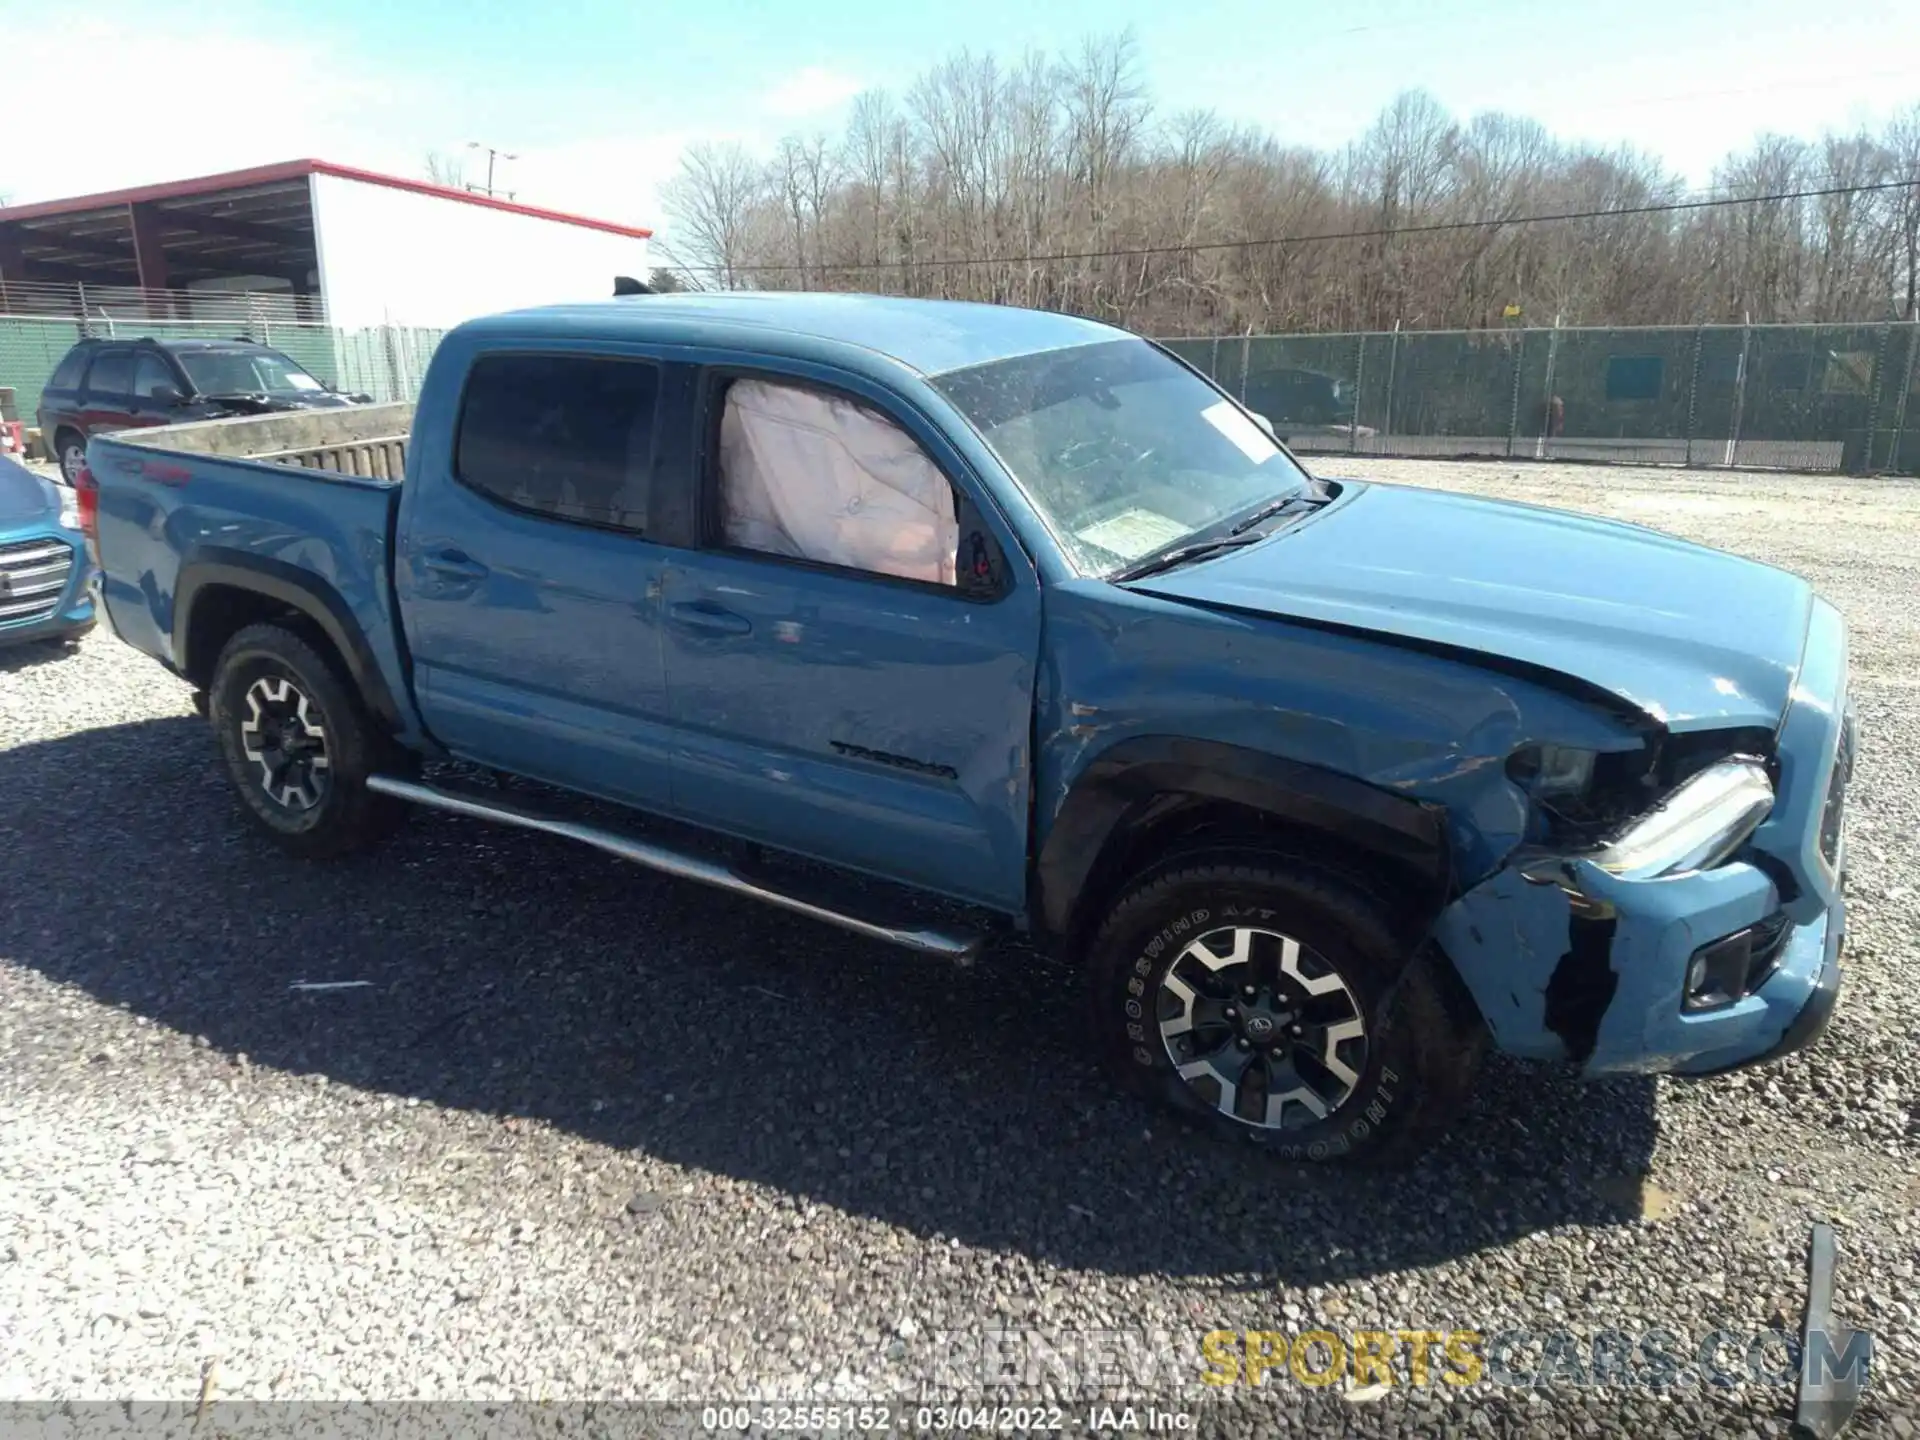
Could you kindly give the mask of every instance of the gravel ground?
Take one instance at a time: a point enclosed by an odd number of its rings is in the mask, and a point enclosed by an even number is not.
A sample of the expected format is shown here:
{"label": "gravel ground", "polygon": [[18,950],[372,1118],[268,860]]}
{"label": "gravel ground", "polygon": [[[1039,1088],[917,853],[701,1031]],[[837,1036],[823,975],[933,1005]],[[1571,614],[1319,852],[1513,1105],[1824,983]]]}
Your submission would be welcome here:
{"label": "gravel ground", "polygon": [[[1077,1425],[1100,1379],[1193,1411],[1208,1433],[1785,1434],[1786,1387],[1417,1387],[1208,1389],[1192,1346],[1207,1329],[1672,1330],[1685,1354],[1708,1332],[1798,1325],[1809,1221],[1839,1226],[1842,1319],[1877,1333],[1873,1396],[1859,1432],[1911,1435],[1920,1412],[1920,966],[1915,869],[1920,788],[1920,487],[1818,478],[1422,462],[1367,462],[1371,475],[1595,510],[1711,542],[1803,572],[1849,616],[1865,745],[1851,818],[1854,909],[1847,990],[1826,1040],[1773,1068],[1705,1083],[1633,1080],[1578,1086],[1554,1071],[1494,1061],[1472,1108],[1435,1152],[1404,1174],[1306,1174],[1197,1137],[1109,1093],[1067,1034],[1076,1010],[1072,980],[1012,949],[957,973],[536,836],[425,814],[376,856],[327,866],[288,861],[246,832],[183,686],[103,633],[66,655],[35,649],[0,661],[0,1400],[235,1397],[291,1399],[918,1399],[988,1392],[982,1349],[1032,1373],[1002,1393],[1061,1397]],[[1066,1376],[1104,1333],[1151,1349]]]}

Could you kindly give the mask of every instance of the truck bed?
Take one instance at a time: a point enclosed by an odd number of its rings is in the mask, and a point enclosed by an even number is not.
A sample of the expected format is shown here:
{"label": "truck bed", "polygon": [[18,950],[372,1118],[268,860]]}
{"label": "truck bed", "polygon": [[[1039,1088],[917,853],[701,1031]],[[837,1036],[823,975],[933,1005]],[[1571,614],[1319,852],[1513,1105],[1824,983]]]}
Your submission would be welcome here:
{"label": "truck bed", "polygon": [[409,402],[235,417],[119,432],[112,436],[112,443],[172,453],[254,461],[393,482],[403,480],[413,407]]}
{"label": "truck bed", "polygon": [[[203,421],[97,435],[88,444],[88,466],[98,491],[97,532],[105,610],[120,638],[204,686],[219,645],[196,641],[195,616],[215,615],[246,597],[269,596],[273,606],[303,610],[333,637],[364,685],[402,695],[402,664],[390,575],[395,514],[400,500],[411,405],[381,405]],[[410,727],[410,708],[395,723],[404,734]]]}

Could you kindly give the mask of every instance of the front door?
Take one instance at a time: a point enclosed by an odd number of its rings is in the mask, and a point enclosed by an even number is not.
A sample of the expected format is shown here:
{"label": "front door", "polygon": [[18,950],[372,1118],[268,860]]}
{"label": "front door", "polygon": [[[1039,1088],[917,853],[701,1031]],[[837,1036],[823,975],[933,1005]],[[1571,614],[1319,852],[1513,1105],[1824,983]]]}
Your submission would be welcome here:
{"label": "front door", "polygon": [[[676,746],[675,808],[696,822],[839,864],[1013,912],[1025,897],[1031,718],[1040,626],[1038,580],[952,449],[917,412],[852,376],[710,373],[702,392],[707,424],[705,545],[675,554],[665,573],[663,636]],[[735,402],[752,393],[751,415]]]}
{"label": "front door", "polygon": [[483,354],[469,372],[453,450],[424,449],[404,491],[396,578],[422,717],[430,734],[462,758],[642,807],[665,808],[670,798],[668,728],[659,625],[664,549],[647,537],[663,367],[645,359],[578,353]]}
{"label": "front door", "polygon": [[135,426],[156,426],[170,424],[182,418],[178,401],[181,394],[181,382],[159,354],[149,351],[138,353],[134,374],[130,421]]}

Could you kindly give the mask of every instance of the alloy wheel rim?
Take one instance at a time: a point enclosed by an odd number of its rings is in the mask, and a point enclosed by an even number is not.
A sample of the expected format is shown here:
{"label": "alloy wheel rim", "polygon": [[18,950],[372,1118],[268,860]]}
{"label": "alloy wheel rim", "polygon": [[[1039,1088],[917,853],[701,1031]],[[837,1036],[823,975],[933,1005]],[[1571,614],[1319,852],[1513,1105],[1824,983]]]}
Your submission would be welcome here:
{"label": "alloy wheel rim", "polygon": [[258,770],[260,787],[275,804],[294,811],[310,810],[323,801],[332,774],[325,727],[317,708],[299,686],[284,676],[264,676],[252,682],[245,695],[246,713],[240,724],[242,748],[248,762]]}
{"label": "alloy wheel rim", "polygon": [[1327,1118],[1351,1098],[1366,1067],[1370,1036],[1359,1000],[1338,970],[1319,953],[1280,932],[1257,927],[1227,926],[1197,935],[1174,957],[1159,985],[1156,1016],[1165,1051],[1181,1079],[1219,1114],[1255,1130],[1294,1131]]}

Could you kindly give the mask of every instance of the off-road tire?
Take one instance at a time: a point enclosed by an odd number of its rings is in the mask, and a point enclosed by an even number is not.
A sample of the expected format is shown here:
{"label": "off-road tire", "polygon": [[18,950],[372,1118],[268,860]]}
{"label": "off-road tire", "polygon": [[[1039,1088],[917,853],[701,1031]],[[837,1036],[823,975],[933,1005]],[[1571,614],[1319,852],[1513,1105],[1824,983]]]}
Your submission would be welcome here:
{"label": "off-road tire", "polygon": [[[1484,1025],[1446,986],[1445,958],[1426,950],[1412,951],[1382,900],[1359,883],[1287,860],[1255,853],[1213,853],[1173,859],[1145,873],[1120,892],[1089,946],[1088,977],[1095,1035],[1107,1067],[1125,1085],[1223,1137],[1259,1145],[1288,1160],[1317,1162],[1398,1163],[1411,1158],[1441,1130],[1468,1096],[1487,1044]],[[1364,1027],[1364,1064],[1354,1063],[1351,1090],[1321,1117],[1278,1129],[1222,1112],[1223,1088],[1182,1078],[1172,1050],[1187,1040],[1162,1036],[1163,989],[1170,968],[1194,974],[1189,947],[1203,936],[1232,936],[1242,930],[1291,938],[1307,953],[1299,964],[1337,973]],[[1247,1097],[1258,1110],[1263,1091],[1256,1076]]]}
{"label": "off-road tire", "polygon": [[[405,811],[398,801],[368,791],[364,782],[391,758],[392,742],[375,727],[351,685],[307,638],[282,625],[267,623],[248,626],[235,634],[221,653],[208,693],[210,718],[243,810],[250,821],[290,853],[306,858],[330,858],[366,848],[392,831]],[[283,706],[305,703],[306,729],[319,728],[325,763],[324,773],[309,773],[301,798],[311,794],[314,803],[303,805],[275,798],[263,773],[266,767],[247,747],[258,744],[258,719],[250,696],[274,694]],[[251,738],[246,727],[252,717],[257,728]]]}

